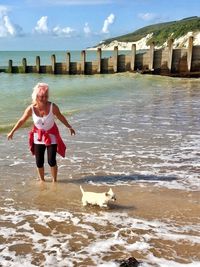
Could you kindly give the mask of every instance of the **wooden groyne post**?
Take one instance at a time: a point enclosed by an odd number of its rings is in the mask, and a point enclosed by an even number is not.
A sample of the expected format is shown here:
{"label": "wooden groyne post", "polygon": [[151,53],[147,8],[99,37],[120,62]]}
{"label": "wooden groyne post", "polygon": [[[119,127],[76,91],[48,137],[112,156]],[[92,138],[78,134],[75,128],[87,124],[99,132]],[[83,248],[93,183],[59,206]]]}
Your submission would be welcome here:
{"label": "wooden groyne post", "polygon": [[131,71],[134,71],[135,69],[135,65],[136,51],[136,45],[134,44],[132,44],[131,55],[131,61],[130,65]]}
{"label": "wooden groyne post", "polygon": [[27,62],[26,58],[23,58],[22,61],[22,73],[26,73],[27,69]]}
{"label": "wooden groyne post", "polygon": [[8,73],[12,73],[13,63],[12,59],[11,61],[10,59],[8,62]]}
{"label": "wooden groyne post", "polygon": [[52,71],[53,74],[57,73],[56,72],[56,56],[53,54],[51,57]]}
{"label": "wooden groyne post", "polygon": [[97,53],[97,73],[100,74],[101,72],[101,62],[102,52],[101,48],[98,48]]}
{"label": "wooden groyne post", "polygon": [[66,74],[70,74],[70,68],[71,56],[69,52],[67,52],[66,57]]}
{"label": "wooden groyne post", "polygon": [[149,70],[152,71],[154,67],[153,68],[154,60],[154,47],[155,45],[153,41],[150,46],[150,49],[149,54],[150,52],[149,59]]}
{"label": "wooden groyne post", "polygon": [[85,70],[86,58],[86,53],[84,49],[81,53],[81,74],[85,74]]}
{"label": "wooden groyne post", "polygon": [[39,73],[40,73],[40,58],[38,55],[36,58],[36,72]]}
{"label": "wooden groyne post", "polygon": [[193,45],[193,38],[191,35],[188,40],[188,44],[187,59],[187,64],[188,70],[190,73],[191,69],[192,59]]}
{"label": "wooden groyne post", "polygon": [[174,40],[172,38],[168,40],[168,55],[167,66],[170,73],[171,73],[172,65],[173,51],[173,44]]}
{"label": "wooden groyne post", "polygon": [[117,73],[118,71],[118,46],[116,46],[114,47],[113,60],[113,69],[114,73]]}

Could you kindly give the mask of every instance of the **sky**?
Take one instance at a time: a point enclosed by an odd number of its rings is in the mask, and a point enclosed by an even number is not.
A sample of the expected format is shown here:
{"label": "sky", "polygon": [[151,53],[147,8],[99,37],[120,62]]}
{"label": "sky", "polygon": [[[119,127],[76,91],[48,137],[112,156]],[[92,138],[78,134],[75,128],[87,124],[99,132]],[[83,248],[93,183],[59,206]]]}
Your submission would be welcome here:
{"label": "sky", "polygon": [[82,50],[96,45],[104,40],[132,32],[142,27],[162,22],[178,20],[192,16],[200,16],[200,0],[170,0],[77,0],[0,0],[0,51],[49,50]]}

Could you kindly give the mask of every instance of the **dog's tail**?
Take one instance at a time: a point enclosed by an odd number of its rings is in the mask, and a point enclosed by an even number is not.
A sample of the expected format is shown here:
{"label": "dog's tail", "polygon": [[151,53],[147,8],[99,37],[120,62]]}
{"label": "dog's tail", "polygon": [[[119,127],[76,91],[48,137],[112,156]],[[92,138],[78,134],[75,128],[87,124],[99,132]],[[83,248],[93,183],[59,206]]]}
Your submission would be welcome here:
{"label": "dog's tail", "polygon": [[84,191],[81,185],[80,187],[80,189],[83,195]]}

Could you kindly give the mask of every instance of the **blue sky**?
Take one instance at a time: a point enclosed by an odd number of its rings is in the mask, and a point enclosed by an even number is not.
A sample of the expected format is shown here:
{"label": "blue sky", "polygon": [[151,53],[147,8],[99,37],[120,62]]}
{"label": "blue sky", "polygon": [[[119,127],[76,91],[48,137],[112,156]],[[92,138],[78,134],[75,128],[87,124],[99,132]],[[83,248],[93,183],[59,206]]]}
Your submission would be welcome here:
{"label": "blue sky", "polygon": [[93,46],[108,38],[117,36],[132,32],[147,25],[181,19],[186,17],[195,16],[199,16],[200,10],[200,0],[180,0],[175,1],[163,0],[0,0],[0,51],[15,50],[78,50]]}

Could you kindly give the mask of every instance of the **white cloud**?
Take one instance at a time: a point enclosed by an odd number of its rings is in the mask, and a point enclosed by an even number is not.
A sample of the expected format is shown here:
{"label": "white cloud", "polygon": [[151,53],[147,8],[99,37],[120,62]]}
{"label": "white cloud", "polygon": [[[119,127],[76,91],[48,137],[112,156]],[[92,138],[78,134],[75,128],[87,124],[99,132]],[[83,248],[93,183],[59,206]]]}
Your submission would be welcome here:
{"label": "white cloud", "polygon": [[6,6],[0,5],[0,37],[17,36],[21,36],[23,35],[23,31],[21,27],[19,25],[12,23],[7,13],[8,13],[9,10],[8,9]]}
{"label": "white cloud", "polygon": [[8,11],[8,10],[7,6],[1,5],[0,6],[0,17],[2,17],[6,15]]}
{"label": "white cloud", "polygon": [[88,23],[86,22],[84,26],[83,30],[86,36],[89,36],[91,34],[91,30]]}
{"label": "white cloud", "polygon": [[48,17],[46,16],[42,16],[37,22],[37,24],[34,29],[34,32],[39,34],[43,34],[55,36],[60,37],[71,37],[75,30],[70,27],[65,27],[61,28],[60,26],[56,26],[52,28],[52,29],[48,27]]}
{"label": "white cloud", "polygon": [[53,28],[52,31],[53,35],[60,37],[71,37],[72,35],[75,31],[75,30],[69,27],[66,27],[62,28],[58,26],[57,26]]}
{"label": "white cloud", "polygon": [[8,16],[4,15],[6,16],[3,16],[3,19],[4,25],[7,31],[7,33],[11,35],[11,36],[15,36],[17,32],[14,26],[11,22]]}
{"label": "white cloud", "polygon": [[45,34],[49,33],[48,24],[48,17],[46,16],[42,16],[37,22],[37,24],[35,28],[34,27],[34,31],[40,34]]}
{"label": "white cloud", "polygon": [[143,20],[148,21],[155,19],[157,17],[156,14],[152,13],[141,13],[137,15],[139,16],[138,17]]}
{"label": "white cloud", "polygon": [[104,23],[102,30],[102,33],[109,33],[109,26],[114,23],[115,17],[115,15],[111,13],[105,20]]}

